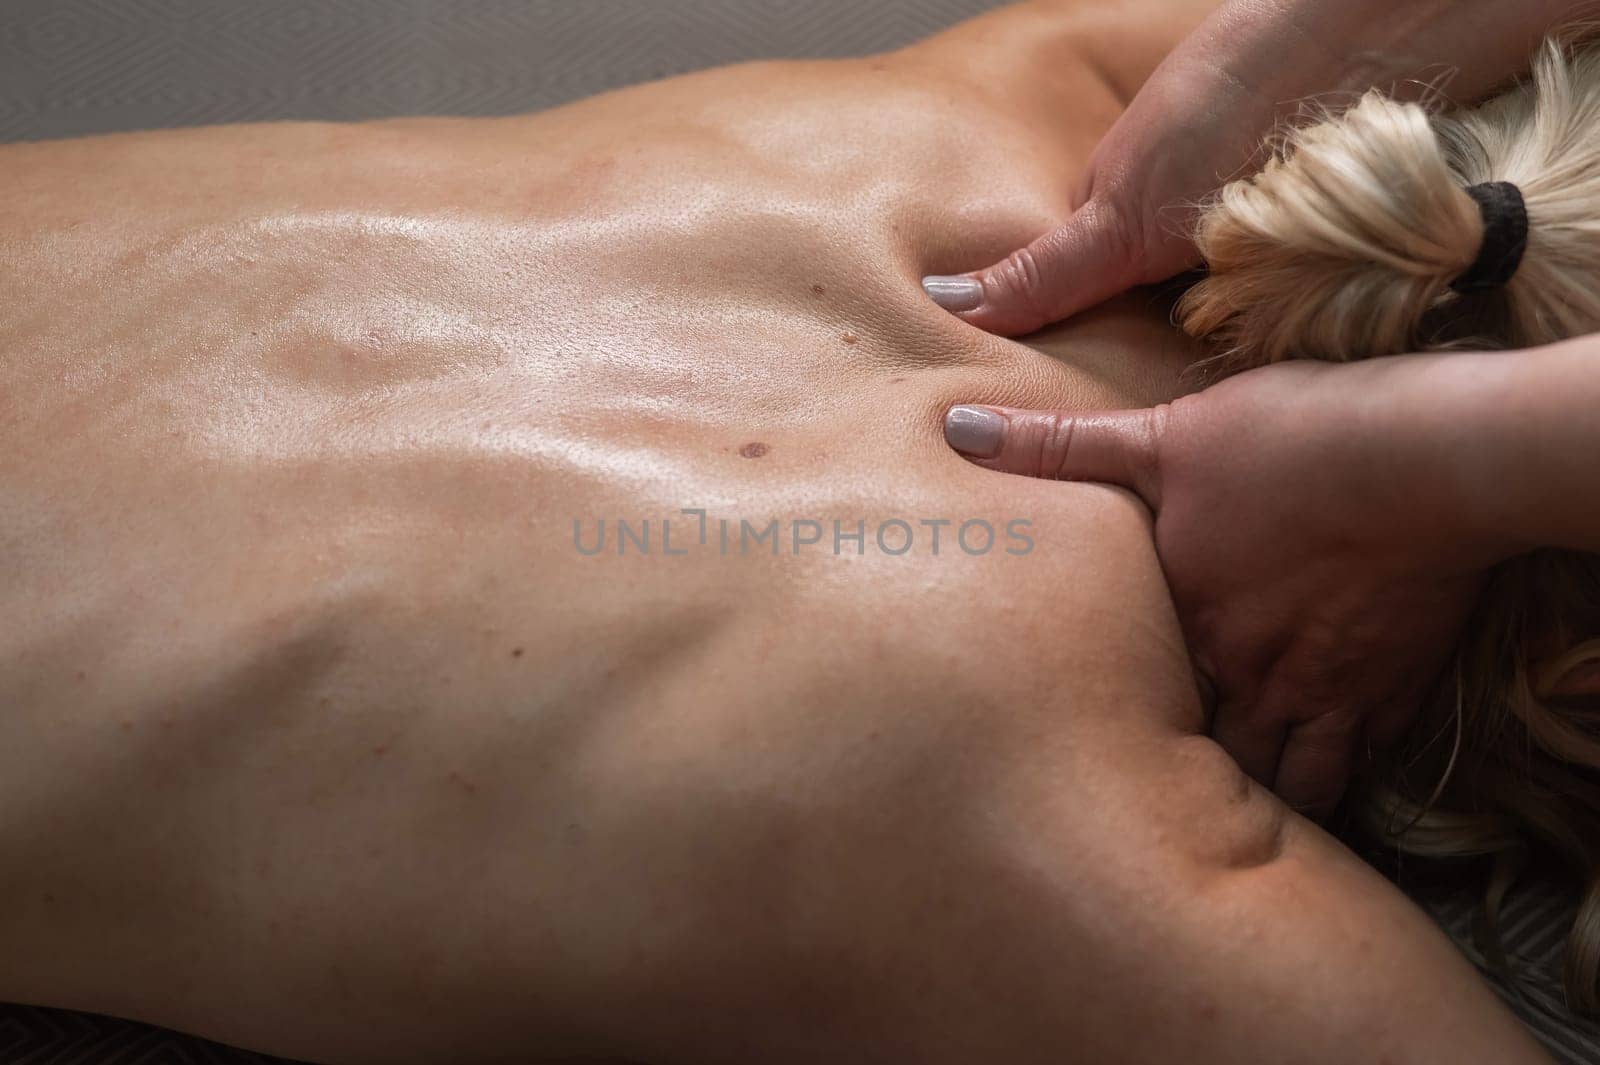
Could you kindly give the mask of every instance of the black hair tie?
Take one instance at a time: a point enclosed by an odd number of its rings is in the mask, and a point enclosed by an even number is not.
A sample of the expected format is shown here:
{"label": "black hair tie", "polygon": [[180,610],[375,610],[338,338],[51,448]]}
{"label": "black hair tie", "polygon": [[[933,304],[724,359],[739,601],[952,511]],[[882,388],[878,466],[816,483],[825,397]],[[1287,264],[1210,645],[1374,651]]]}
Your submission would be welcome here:
{"label": "black hair tie", "polygon": [[1479,205],[1485,227],[1483,242],[1475,263],[1450,285],[1455,292],[1466,294],[1501,288],[1510,282],[1520,267],[1528,245],[1529,221],[1521,189],[1511,182],[1489,182],[1468,187],[1465,192]]}

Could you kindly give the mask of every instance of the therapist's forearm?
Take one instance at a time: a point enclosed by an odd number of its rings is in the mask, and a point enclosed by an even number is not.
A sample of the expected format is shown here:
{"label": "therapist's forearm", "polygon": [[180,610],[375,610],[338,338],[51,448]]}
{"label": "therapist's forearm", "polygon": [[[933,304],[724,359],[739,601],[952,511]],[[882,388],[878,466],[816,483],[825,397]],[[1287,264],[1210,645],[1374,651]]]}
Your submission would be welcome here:
{"label": "therapist's forearm", "polygon": [[[1581,7],[1572,0],[1341,0],[1281,0],[1305,11],[1329,12],[1325,17],[1342,27],[1353,56],[1370,56],[1380,80],[1386,75],[1432,82],[1443,77],[1448,96],[1460,104],[1476,101],[1527,70],[1529,57],[1544,37],[1573,23]],[[1420,94],[1425,85],[1418,83],[1411,88]]]}
{"label": "therapist's forearm", "polygon": [[1283,109],[1292,110],[1304,99],[1377,88],[1405,95],[1421,95],[1429,85],[1444,82],[1449,98],[1461,103],[1474,102],[1528,69],[1529,58],[1542,38],[1576,20],[1581,6],[1568,0],[1230,0],[1179,51],[1213,58],[1226,56],[1229,75],[1256,89],[1258,99],[1273,100]]}

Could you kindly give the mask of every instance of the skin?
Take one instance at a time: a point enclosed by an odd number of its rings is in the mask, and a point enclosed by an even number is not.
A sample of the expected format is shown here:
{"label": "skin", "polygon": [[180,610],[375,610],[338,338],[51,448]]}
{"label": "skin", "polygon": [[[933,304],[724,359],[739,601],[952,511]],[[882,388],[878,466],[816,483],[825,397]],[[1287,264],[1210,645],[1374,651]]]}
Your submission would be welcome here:
{"label": "skin", "polygon": [[[613,1060],[674,1063],[1189,1061],[1538,1062],[1540,1052],[1436,931],[1390,886],[1247,778],[1211,741],[1143,506],[1119,490],[994,477],[945,448],[940,421],[956,400],[1078,410],[1170,400],[1191,352],[1144,293],[1025,346],[984,335],[927,303],[917,279],[989,260],[1064,214],[1092,147],[1163,52],[1204,14],[1204,5],[1166,2],[1125,10],[1051,2],[999,13],[908,52],[859,62],[741,67],[614,95],[530,119],[212,130],[7,148],[0,218],[0,551],[0,942],[0,998],[134,1016],[268,1051],[326,1062]],[[791,555],[581,556],[573,520],[670,518],[687,506],[736,520],[1031,519],[1032,554]]]}
{"label": "skin", "polygon": [[[1158,410],[1086,419],[1078,411],[1007,412],[1016,433],[1000,455],[980,440],[978,457],[992,468],[1045,477],[1104,480],[1134,489],[1158,513],[1158,546],[1197,663],[1218,695],[1210,733],[1247,771],[1298,809],[1321,818],[1334,811],[1360,759],[1404,735],[1460,632],[1486,570],[1519,547],[1560,545],[1595,535],[1587,475],[1570,470],[1576,456],[1594,453],[1593,439],[1568,440],[1589,418],[1569,398],[1589,394],[1586,377],[1543,357],[1503,370],[1465,360],[1420,373],[1401,369],[1326,375],[1298,368]],[[1066,221],[989,267],[960,278],[929,277],[928,294],[970,323],[1005,335],[1023,335],[1125,291],[1199,265],[1192,206],[1257,168],[1272,134],[1287,121],[1305,120],[1307,100],[1337,108],[1374,89],[1403,100],[1432,95],[1468,105],[1527,73],[1528,57],[1548,34],[1584,27],[1593,5],[1566,0],[1420,0],[1400,6],[1356,0],[1231,0],[1222,4],[1162,62],[1093,152],[1076,209]],[[1478,402],[1452,409],[1440,436],[1459,442],[1459,425],[1474,427],[1474,446],[1449,451],[1418,430],[1441,422],[1439,397],[1470,392]],[[1563,427],[1530,444],[1504,412],[1532,413],[1537,424]],[[1465,387],[1487,369],[1496,391]],[[1248,449],[1232,440],[1238,424],[1251,425]],[[1209,518],[1218,512],[1241,516],[1220,530]],[[1511,475],[1496,481],[1477,476],[1490,467]],[[1347,429],[1352,417],[1368,427],[1358,436]]]}
{"label": "skin", "polygon": [[989,266],[960,278],[929,278],[936,281],[966,281],[964,289],[929,292],[974,325],[1008,336],[1024,335],[1085,310],[1136,285],[1153,283],[1199,265],[1200,257],[1190,238],[1193,209],[1227,182],[1254,172],[1266,160],[1262,147],[1281,125],[1327,107],[1343,107],[1373,89],[1408,100],[1434,94],[1464,104],[1483,98],[1527,71],[1529,55],[1546,35],[1593,16],[1593,4],[1578,0],[1411,0],[1399,5],[1383,0],[1230,0],[1220,5],[1168,55],[1095,150],[1084,173],[1078,207],[1068,219]]}
{"label": "skin", "polygon": [[[1296,808],[1319,816],[1332,812],[1362,754],[1399,740],[1451,652],[1491,568],[1537,548],[1600,551],[1600,500],[1593,491],[1589,457],[1600,451],[1600,430],[1590,415],[1600,397],[1594,378],[1597,341],[1584,338],[1534,351],[1405,356],[1349,365],[1294,363],[1257,370],[1153,409],[1118,412],[984,410],[997,417],[987,435],[975,435],[953,411],[951,442],[985,468],[1036,477],[1097,481],[1129,487],[1153,510],[1158,550],[1198,667],[1219,695],[1211,733],[1246,769]],[[1591,673],[1568,677],[1570,695],[1593,687]]]}

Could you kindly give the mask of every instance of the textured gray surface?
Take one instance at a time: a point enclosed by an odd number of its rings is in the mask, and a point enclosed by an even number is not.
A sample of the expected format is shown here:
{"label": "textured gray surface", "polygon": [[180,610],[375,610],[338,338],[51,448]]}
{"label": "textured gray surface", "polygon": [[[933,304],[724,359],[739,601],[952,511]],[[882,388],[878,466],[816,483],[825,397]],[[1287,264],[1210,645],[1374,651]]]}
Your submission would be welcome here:
{"label": "textured gray surface", "polygon": [[1481,892],[1456,892],[1439,899],[1423,899],[1424,907],[1482,972],[1498,995],[1519,1015],[1553,1057],[1567,1065],[1592,1065],[1600,1060],[1600,1022],[1574,1016],[1566,1007],[1563,988],[1564,943],[1577,911],[1575,893],[1550,881],[1534,881],[1513,890],[1499,912],[1499,924],[1509,970],[1501,972],[1489,962],[1475,935],[1474,924],[1481,912]]}
{"label": "textured gray surface", "polygon": [[975,13],[1001,5],[999,0],[0,0],[0,140],[52,138],[118,130],[285,118],[353,119],[404,114],[505,114],[544,108],[610,88],[750,58],[840,56],[875,52],[904,44]]}

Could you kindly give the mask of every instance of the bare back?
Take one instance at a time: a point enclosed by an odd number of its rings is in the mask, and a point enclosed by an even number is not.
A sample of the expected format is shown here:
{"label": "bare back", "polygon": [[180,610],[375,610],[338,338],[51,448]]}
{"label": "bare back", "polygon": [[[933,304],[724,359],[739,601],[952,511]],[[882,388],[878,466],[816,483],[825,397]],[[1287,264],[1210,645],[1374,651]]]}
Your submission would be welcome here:
{"label": "bare back", "polygon": [[[1149,296],[1139,294],[1024,346],[979,334],[926,303],[916,279],[987,263],[1071,210],[1089,150],[1154,62],[1208,5],[1173,1],[1132,14],[1051,2],[1004,12],[892,57],[716,71],[523,119],[221,129],[4,149],[0,224],[0,767],[1,937],[27,965],[0,968],[0,996],[136,1016],[268,1050],[326,1060],[494,1060],[598,1052],[669,1061],[871,1061],[1052,1060],[1160,1060],[1292,1046],[1304,1061],[1345,1060],[1350,1032],[1406,1061],[1455,1060],[1443,1036],[1526,1044],[1403,902],[1248,782],[1210,745],[1142,509],[1113,490],[1002,479],[966,465],[941,444],[940,416],[958,400],[1088,407],[1162,402],[1193,353]],[[1396,1004],[1389,985],[1418,974],[1452,994]],[[921,945],[892,961],[870,949],[886,935]],[[1391,975],[1347,993],[1363,957]],[[975,985],[992,1016],[957,1017]],[[1295,1004],[1333,997],[1337,1010],[1307,1019]],[[984,972],[971,944],[1007,944]],[[1283,973],[1318,972],[1291,992]]]}

